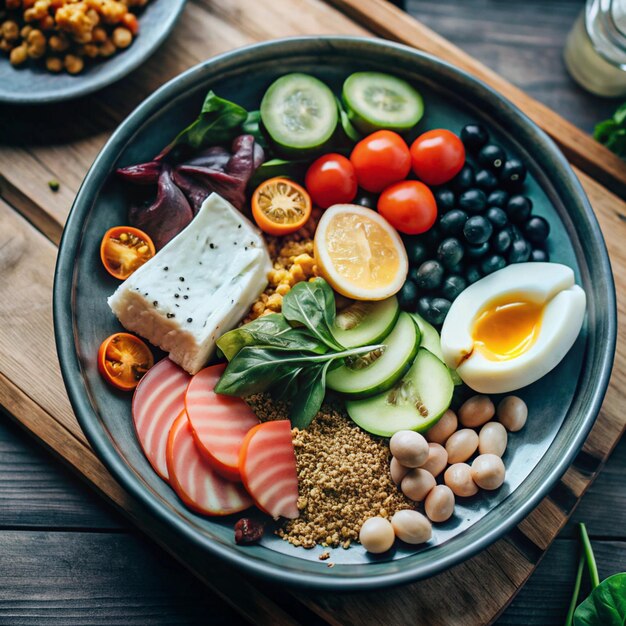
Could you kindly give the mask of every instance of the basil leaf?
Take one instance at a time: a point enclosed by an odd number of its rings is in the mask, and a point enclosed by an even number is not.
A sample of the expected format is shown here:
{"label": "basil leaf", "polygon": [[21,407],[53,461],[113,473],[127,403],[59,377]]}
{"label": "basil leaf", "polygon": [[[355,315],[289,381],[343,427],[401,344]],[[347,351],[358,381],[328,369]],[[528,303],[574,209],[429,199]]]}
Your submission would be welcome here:
{"label": "basil leaf", "polygon": [[298,378],[303,370],[303,368],[299,367],[294,369],[289,373],[274,381],[269,390],[275,400],[282,401],[290,401],[297,394],[299,386]]}
{"label": "basil leaf", "polygon": [[576,609],[574,616],[574,626],[623,626],[626,622],[626,573],[612,575],[595,587],[591,593]]}
{"label": "basil leaf", "polygon": [[594,138],[622,158],[626,158],[626,102],[617,109],[612,118],[602,121],[595,126],[594,133]]}
{"label": "basil leaf", "polygon": [[256,143],[265,149],[268,149],[268,144],[267,139],[261,129],[261,119],[260,110],[248,112],[246,120],[243,123],[241,129],[243,133],[252,135],[255,139]]}
{"label": "basil leaf", "polygon": [[216,342],[219,349],[229,361],[243,348],[247,346],[260,346],[324,353],[327,349],[325,345],[301,329],[294,329],[282,315],[275,313],[260,317],[245,325],[226,333]]}
{"label": "basil leaf", "polygon": [[325,280],[317,278],[312,281],[305,281],[298,283],[284,296],[282,304],[282,314],[288,321],[303,324],[309,331],[314,336],[334,350],[343,350],[343,346],[336,341],[331,331],[334,324],[336,311],[333,291]]}
{"label": "basil leaf", "polygon": [[363,138],[359,131],[355,128],[350,119],[348,112],[344,109],[343,104],[339,98],[336,98],[338,107],[340,124],[343,131],[347,138],[353,142],[358,142]]}
{"label": "basil leaf", "polygon": [[325,395],[326,376],[329,366],[333,361],[329,360],[325,363],[319,364],[312,368],[303,375],[304,380],[299,389],[292,403],[290,414],[292,426],[300,429],[304,429],[308,427],[321,408]]}

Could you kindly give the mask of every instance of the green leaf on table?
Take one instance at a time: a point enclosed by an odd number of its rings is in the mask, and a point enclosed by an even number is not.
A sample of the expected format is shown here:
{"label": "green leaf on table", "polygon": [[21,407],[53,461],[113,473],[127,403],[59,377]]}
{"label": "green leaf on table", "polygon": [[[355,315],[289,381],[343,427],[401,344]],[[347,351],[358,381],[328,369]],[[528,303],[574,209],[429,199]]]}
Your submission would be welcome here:
{"label": "green leaf on table", "polygon": [[333,361],[329,360],[324,363],[317,364],[302,376],[303,380],[293,401],[291,406],[290,415],[292,426],[301,429],[307,428],[321,408],[325,396],[326,382],[326,375],[329,367]]}
{"label": "green leaf on table", "polygon": [[576,609],[574,616],[574,626],[624,626],[626,622],[626,573],[613,575],[602,581]]}
{"label": "green leaf on table", "polygon": [[612,118],[601,122],[596,125],[594,131],[594,138],[622,158],[626,158],[626,102],[617,109]]}

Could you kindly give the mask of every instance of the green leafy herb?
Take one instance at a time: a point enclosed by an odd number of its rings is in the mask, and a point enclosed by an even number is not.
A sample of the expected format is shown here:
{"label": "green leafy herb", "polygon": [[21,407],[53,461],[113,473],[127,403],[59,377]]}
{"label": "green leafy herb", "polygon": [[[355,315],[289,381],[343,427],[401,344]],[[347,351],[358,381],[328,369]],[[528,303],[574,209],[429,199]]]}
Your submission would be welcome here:
{"label": "green leafy herb", "polygon": [[343,346],[336,341],[331,330],[334,324],[336,311],[333,291],[325,280],[318,278],[312,281],[304,281],[297,284],[284,296],[282,304],[282,314],[290,323],[299,323],[305,326],[311,334],[333,350],[342,350]]}
{"label": "green leafy herb", "polygon": [[342,102],[337,97],[337,102],[339,113],[339,118],[341,127],[343,131],[347,138],[353,142],[359,142],[363,137],[351,122],[348,114],[343,106]]}
{"label": "green leafy herb", "polygon": [[261,128],[261,119],[260,110],[248,112],[246,120],[243,123],[241,129],[243,133],[253,135],[256,142],[264,148],[268,147],[267,139]]}
{"label": "green leafy herb", "polygon": [[302,182],[304,179],[305,173],[310,160],[287,160],[279,158],[273,158],[263,163],[255,172],[250,182],[250,187],[255,188],[263,182],[271,178],[280,176]]}
{"label": "green leafy herb", "polygon": [[293,401],[291,407],[291,421],[293,426],[302,429],[306,428],[321,408],[325,396],[326,382],[326,375],[332,361],[328,360],[313,367],[304,378],[303,383],[298,389],[298,392]]}
{"label": "green leafy herb", "polygon": [[597,124],[594,130],[594,138],[622,158],[626,158],[626,102],[617,109],[612,118],[601,122]]}

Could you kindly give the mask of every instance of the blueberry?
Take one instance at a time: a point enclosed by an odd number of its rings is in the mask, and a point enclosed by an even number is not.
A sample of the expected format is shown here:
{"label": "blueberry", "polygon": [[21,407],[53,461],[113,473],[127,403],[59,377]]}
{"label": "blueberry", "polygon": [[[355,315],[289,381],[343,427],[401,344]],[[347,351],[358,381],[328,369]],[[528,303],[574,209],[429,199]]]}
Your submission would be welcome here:
{"label": "blueberry", "polygon": [[486,144],[480,151],[477,158],[478,162],[482,167],[491,169],[492,171],[497,172],[501,170],[506,160],[506,155],[503,149],[499,146],[495,144]]}
{"label": "blueberry", "polygon": [[432,324],[436,325],[440,325],[443,323],[451,305],[450,301],[444,298],[436,297],[431,300],[429,309],[426,316],[426,320]]}
{"label": "blueberry", "polygon": [[417,286],[421,289],[435,289],[439,287],[443,281],[444,269],[441,263],[435,260],[428,260],[421,264],[417,271],[416,277],[417,279]]}
{"label": "blueberry", "polygon": [[509,198],[509,194],[504,190],[500,189],[496,189],[489,194],[487,202],[488,202],[488,206],[505,207],[507,203]]}
{"label": "blueberry", "polygon": [[522,185],[526,177],[527,172],[524,164],[518,158],[510,158],[505,163],[500,172],[500,180],[505,186],[509,187],[516,188]]}
{"label": "blueberry", "polygon": [[427,248],[422,241],[416,238],[406,239],[405,246],[410,266],[419,266],[428,256]]}
{"label": "blueberry", "polygon": [[466,240],[471,244],[480,244],[488,241],[493,232],[493,228],[490,222],[485,218],[481,216],[473,216],[468,219],[464,226],[463,231]]}
{"label": "blueberry", "polygon": [[453,209],[455,205],[455,195],[453,191],[449,189],[445,188],[439,188],[434,193],[437,207],[440,213],[444,213]]}
{"label": "blueberry", "polygon": [[459,294],[466,288],[468,283],[462,276],[454,274],[448,276],[444,281],[441,292],[444,297],[450,301],[454,301]]}
{"label": "blueberry", "polygon": [[518,224],[527,220],[530,216],[532,209],[532,202],[528,197],[520,195],[515,195],[510,198],[506,207],[506,211],[511,221]]}
{"label": "blueberry", "polygon": [[478,267],[474,265],[471,265],[466,268],[465,278],[466,277],[468,284],[472,284],[476,282],[482,278],[482,274]]}
{"label": "blueberry", "polygon": [[537,248],[532,250],[530,260],[534,262],[549,262],[549,256],[548,252],[542,249]]}
{"label": "blueberry", "polygon": [[492,249],[497,253],[503,253],[507,251],[511,245],[513,240],[510,229],[503,229],[497,233],[492,239],[491,244]]}
{"label": "blueberry", "polygon": [[464,225],[468,218],[468,216],[464,211],[457,209],[453,209],[441,217],[439,221],[439,227],[442,233],[446,235],[459,235],[462,231]]}
{"label": "blueberry", "polygon": [[455,238],[446,238],[440,244],[437,251],[437,255],[440,262],[445,266],[449,268],[459,264],[464,255],[464,250],[463,246],[459,240]]}
{"label": "blueberry", "polygon": [[492,171],[487,169],[484,169],[477,172],[475,178],[475,184],[480,188],[487,192],[490,192],[496,189],[498,185],[498,179]]}
{"label": "blueberry", "polygon": [[508,218],[506,212],[500,208],[496,207],[492,207],[487,210],[485,217],[489,220],[496,230],[500,230],[506,226],[508,222]]}
{"label": "blueberry", "polygon": [[361,192],[357,197],[354,202],[355,204],[363,206],[372,209],[376,210],[378,199],[377,195],[365,192]]}
{"label": "blueberry", "polygon": [[499,255],[490,255],[482,260],[480,267],[483,273],[486,275],[490,274],[505,267],[506,263],[505,259]]}
{"label": "blueberry", "polygon": [[455,177],[452,181],[452,185],[457,192],[461,192],[466,190],[470,188],[474,185],[475,181],[475,177],[473,168],[468,164],[466,163],[461,170]]}
{"label": "blueberry", "polygon": [[508,259],[509,263],[520,263],[528,261],[530,257],[531,251],[530,245],[523,239],[518,239],[513,241],[508,253]]}
{"label": "blueberry", "polygon": [[418,290],[416,285],[412,280],[407,280],[401,289],[398,294],[398,301],[401,308],[405,310],[415,310],[418,297]]}
{"label": "blueberry", "polygon": [[549,224],[543,217],[537,216],[531,216],[529,220],[524,224],[523,229],[524,234],[528,241],[532,243],[543,243],[548,237],[550,230]]}
{"label": "blueberry", "polygon": [[458,200],[459,207],[469,213],[480,213],[487,207],[487,198],[485,193],[480,189],[470,189],[461,193]]}
{"label": "blueberry", "polygon": [[420,239],[429,250],[436,250],[442,238],[440,231],[437,227],[431,227],[427,232],[422,235]]}
{"label": "blueberry", "polygon": [[474,153],[481,149],[488,141],[489,137],[488,133],[484,127],[478,124],[468,124],[461,130],[461,134],[460,136],[463,143],[467,150]]}
{"label": "blueberry", "polygon": [[489,250],[489,243],[485,242],[477,245],[466,245],[466,254],[467,258],[472,259],[476,259],[481,257],[485,255]]}
{"label": "blueberry", "polygon": [[432,298],[427,296],[423,296],[418,299],[417,306],[417,310],[418,314],[425,318],[426,318],[430,309]]}

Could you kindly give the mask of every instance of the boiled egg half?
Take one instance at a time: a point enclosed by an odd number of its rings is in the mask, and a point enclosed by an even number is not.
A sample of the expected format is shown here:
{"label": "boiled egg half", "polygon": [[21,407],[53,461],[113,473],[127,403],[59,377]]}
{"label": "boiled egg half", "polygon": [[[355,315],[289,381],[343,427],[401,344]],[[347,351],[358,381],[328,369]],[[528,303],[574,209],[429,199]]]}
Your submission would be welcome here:
{"label": "boiled egg half", "polygon": [[487,276],[465,289],[452,304],[444,323],[441,334],[441,347],[446,364],[455,370],[468,386],[481,393],[507,393],[535,382],[554,368],[572,347],[582,327],[586,305],[585,292],[576,284],[573,270],[563,264],[534,262],[514,264]]}

